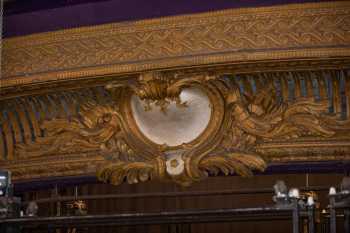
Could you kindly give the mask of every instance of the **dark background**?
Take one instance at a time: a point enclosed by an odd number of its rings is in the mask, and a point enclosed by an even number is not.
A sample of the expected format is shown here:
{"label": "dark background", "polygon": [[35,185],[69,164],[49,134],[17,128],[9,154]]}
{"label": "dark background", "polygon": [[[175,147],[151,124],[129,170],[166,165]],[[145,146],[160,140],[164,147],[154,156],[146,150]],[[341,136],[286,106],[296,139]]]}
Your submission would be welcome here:
{"label": "dark background", "polygon": [[77,27],[94,25],[117,22],[137,20],[185,14],[188,14],[236,8],[270,6],[294,3],[319,2],[326,0],[11,0],[5,3],[4,12],[4,18],[3,33],[4,37],[9,37],[25,35],[42,32],[52,31]]}
{"label": "dark background", "polygon": [[[269,206],[273,204],[272,199],[272,188],[277,179],[281,179],[285,181],[289,187],[297,187],[299,188],[307,186],[307,181],[310,189],[316,188],[322,190],[317,192],[322,209],[328,205],[328,190],[330,186],[338,186],[343,178],[343,174],[309,174],[307,179],[307,174],[258,175],[252,178],[243,178],[235,176],[227,177],[212,177],[195,184],[189,188],[184,188],[171,183],[149,182],[135,185],[123,184],[119,186],[114,186],[100,183],[84,184],[78,186],[78,195],[85,195],[112,194],[127,194],[122,198],[117,199],[87,200],[88,214],[105,214],[139,212],[156,212],[165,211],[188,210],[208,209]],[[169,226],[145,226],[116,228],[106,227],[91,228],[86,232],[97,233],[164,233],[230,233],[240,232],[245,233],[287,233],[292,232],[292,226],[291,221],[275,221],[271,222],[254,222],[232,223],[209,223],[186,225],[180,225],[169,230]],[[190,194],[197,191],[209,192],[209,194],[200,196],[152,197],[141,197],[145,195],[152,193],[161,193],[170,194],[174,192],[184,192]],[[52,190],[51,189],[21,192],[25,200],[37,199],[50,197]],[[257,193],[249,194],[209,195],[212,191],[226,191],[229,190],[256,190]],[[47,204],[40,204],[40,209],[39,214],[42,216],[55,215],[55,203]],[[58,187],[61,196],[74,195],[74,186],[66,185],[62,185]],[[128,195],[140,194],[142,196],[135,198]],[[260,193],[258,191],[271,189],[271,191]],[[338,228],[339,233],[343,232]],[[64,202],[61,206],[65,206]]]}

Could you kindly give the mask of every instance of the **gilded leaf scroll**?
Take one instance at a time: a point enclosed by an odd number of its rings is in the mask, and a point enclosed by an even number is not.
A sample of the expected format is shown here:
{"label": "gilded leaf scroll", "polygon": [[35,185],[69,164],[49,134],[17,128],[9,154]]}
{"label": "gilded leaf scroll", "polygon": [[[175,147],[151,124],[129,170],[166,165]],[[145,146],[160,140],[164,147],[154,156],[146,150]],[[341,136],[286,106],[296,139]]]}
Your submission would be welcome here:
{"label": "gilded leaf scroll", "polygon": [[122,153],[133,153],[122,143],[122,131],[120,125],[122,119],[117,108],[113,106],[99,106],[94,103],[87,103],[82,106],[78,116],[77,116],[71,120],[65,119],[54,119],[42,122],[41,127],[46,133],[45,137],[39,138],[35,143],[25,144],[18,144],[16,151],[19,156],[35,157],[55,154],[76,152],[93,150],[114,151],[116,147]]}

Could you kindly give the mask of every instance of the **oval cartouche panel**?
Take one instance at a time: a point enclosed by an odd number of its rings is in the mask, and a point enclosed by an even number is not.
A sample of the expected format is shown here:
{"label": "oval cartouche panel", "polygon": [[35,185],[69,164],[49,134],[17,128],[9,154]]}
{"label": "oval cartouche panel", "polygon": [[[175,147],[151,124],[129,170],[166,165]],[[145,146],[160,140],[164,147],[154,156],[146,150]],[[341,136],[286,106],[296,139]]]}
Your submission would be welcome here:
{"label": "oval cartouche panel", "polygon": [[186,106],[179,106],[173,101],[170,102],[165,111],[162,111],[161,108],[153,103],[150,104],[150,109],[145,108],[147,105],[145,100],[141,100],[138,96],[134,95],[132,96],[131,101],[132,114],[140,131],[150,140],[157,144],[165,144],[169,146],[176,146],[193,141],[195,139],[205,130],[209,123],[212,113],[210,101],[205,92],[198,88],[187,88],[182,90],[180,97],[182,103],[186,103]]}

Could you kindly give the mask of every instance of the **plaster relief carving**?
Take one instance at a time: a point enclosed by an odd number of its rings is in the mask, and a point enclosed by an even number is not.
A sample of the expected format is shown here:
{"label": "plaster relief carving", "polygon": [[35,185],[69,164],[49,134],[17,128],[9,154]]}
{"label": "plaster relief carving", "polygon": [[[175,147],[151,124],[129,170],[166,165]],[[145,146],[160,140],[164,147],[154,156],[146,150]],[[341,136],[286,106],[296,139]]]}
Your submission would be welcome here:
{"label": "plaster relief carving", "polygon": [[77,117],[76,117],[70,121],[66,119],[53,119],[42,123],[41,128],[46,131],[46,136],[39,138],[35,143],[21,144],[18,145],[16,151],[19,157],[26,156],[33,157],[46,156],[54,154],[69,153],[80,151],[98,151],[96,150],[112,151],[118,148],[118,151],[122,153],[132,153],[123,142],[122,136],[121,125],[122,118],[118,112],[118,109],[113,106],[99,106],[94,103],[86,103],[81,109]]}
{"label": "plaster relief carving", "polygon": [[[176,182],[182,185],[188,185],[212,175],[225,174],[236,174],[247,177],[252,176],[254,170],[265,170],[269,158],[260,145],[283,142],[293,145],[299,140],[324,140],[336,136],[347,137],[349,125],[349,120],[341,120],[337,115],[329,115],[329,101],[308,96],[302,96],[301,92],[290,101],[279,99],[287,95],[279,93],[275,82],[266,82],[264,87],[260,78],[251,81],[247,78],[243,79],[206,73],[190,75],[184,75],[180,73],[166,73],[152,72],[143,74],[139,78],[122,81],[115,81],[108,83],[102,95],[98,97],[99,101],[82,102],[72,115],[67,117],[58,116],[50,119],[43,117],[39,124],[44,134],[32,142],[17,143],[15,150],[14,161],[24,159],[48,158],[60,155],[68,156],[79,153],[83,155],[90,154],[100,155],[101,159],[96,167],[98,179],[117,185],[125,180],[130,183],[136,183],[154,179]],[[259,92],[248,88],[253,81]],[[274,153],[278,150],[276,146],[268,149]],[[320,89],[320,97],[325,93]],[[283,90],[285,84],[280,84]]]}

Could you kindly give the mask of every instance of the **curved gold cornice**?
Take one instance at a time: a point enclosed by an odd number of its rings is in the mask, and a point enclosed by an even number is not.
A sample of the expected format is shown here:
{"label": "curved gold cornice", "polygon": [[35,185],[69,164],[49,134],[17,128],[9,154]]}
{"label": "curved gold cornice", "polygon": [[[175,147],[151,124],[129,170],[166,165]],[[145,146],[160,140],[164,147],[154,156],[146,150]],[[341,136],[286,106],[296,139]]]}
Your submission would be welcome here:
{"label": "curved gold cornice", "polygon": [[270,7],[237,9],[206,13],[162,18],[158,19],[119,23],[72,29],[13,38],[4,40],[4,54],[2,87],[65,80],[75,80],[94,76],[115,75],[141,72],[146,70],[175,68],[217,64],[286,59],[309,59],[350,57],[350,2],[334,2],[298,4]]}
{"label": "curved gold cornice", "polygon": [[[86,175],[97,171],[100,179],[117,184],[126,179],[131,183],[157,178],[185,184],[200,180],[210,174],[235,172],[244,175],[250,175],[250,169],[264,169],[265,163],[300,161],[350,160],[349,128],[350,104],[349,100],[350,86],[350,2],[336,2],[299,4],[271,7],[239,9],[138,21],[79,28],[6,39],[4,48],[3,77],[0,84],[0,166],[13,171],[14,179],[42,178],[53,176]],[[172,159],[169,148],[149,142],[148,138],[137,128],[130,110],[130,95],[134,94],[162,104],[170,99],[176,100],[184,86],[198,86],[204,87],[213,106],[213,117],[204,133],[186,146],[177,148],[181,156]],[[147,74],[165,83],[152,82],[148,85],[136,77]],[[177,174],[176,166],[182,168],[181,173]]]}
{"label": "curved gold cornice", "polygon": [[[58,92],[48,94],[13,98],[0,103],[0,167],[11,170],[15,179],[42,178],[53,176],[86,175],[96,171],[100,179],[117,185],[126,180],[131,183],[155,179],[176,182],[185,185],[201,180],[209,175],[236,173],[245,176],[252,175],[251,170],[261,170],[273,162],[350,160],[349,130],[350,126],[350,81],[349,70],[326,70],[324,71],[292,71],[255,73],[235,75],[231,74],[222,75],[204,72],[201,75],[177,72],[154,72],[144,73],[139,77],[121,81],[116,79],[105,86]],[[211,111],[209,123],[204,131],[191,141],[174,145],[159,144],[148,137],[134,119],[135,114],[132,110],[132,95],[144,101],[145,112],[151,108],[164,115],[175,103],[177,109],[192,106],[179,97],[188,88],[201,88],[209,99]],[[167,128],[166,137],[173,132]],[[188,128],[182,127],[179,129],[185,132]],[[171,119],[174,112],[168,112]],[[155,119],[151,126],[159,122]]]}

